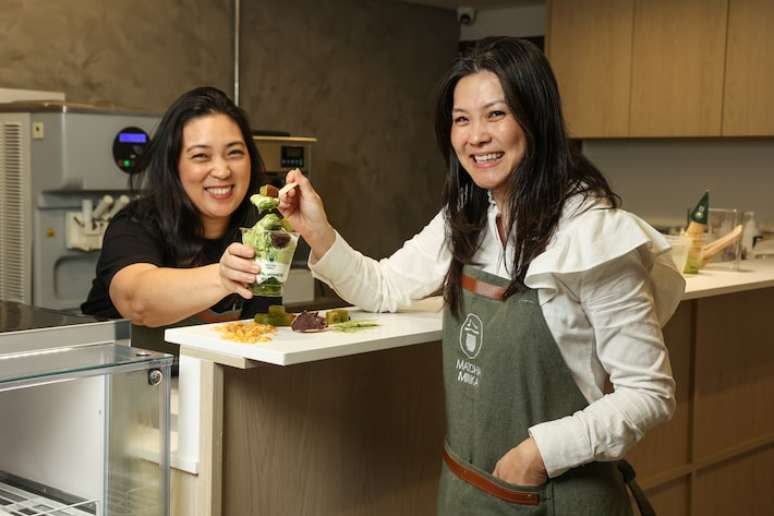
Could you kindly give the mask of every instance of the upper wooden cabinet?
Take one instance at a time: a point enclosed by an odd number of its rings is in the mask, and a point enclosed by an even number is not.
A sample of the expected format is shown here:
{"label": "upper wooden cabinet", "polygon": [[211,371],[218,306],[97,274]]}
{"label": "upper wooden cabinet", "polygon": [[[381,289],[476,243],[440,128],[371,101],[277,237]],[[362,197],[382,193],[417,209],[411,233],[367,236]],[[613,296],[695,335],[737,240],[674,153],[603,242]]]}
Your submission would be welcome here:
{"label": "upper wooden cabinet", "polygon": [[630,121],[630,136],[706,136],[719,135],[721,130],[727,6],[727,0],[638,0],[636,5],[632,52],[632,83]]}
{"label": "upper wooden cabinet", "polygon": [[751,136],[774,135],[774,28],[774,2],[770,0],[730,0],[726,58],[725,91],[723,110],[723,135],[734,136]]}
{"label": "upper wooden cabinet", "polygon": [[556,0],[549,3],[547,51],[555,72],[563,101],[563,108],[570,133],[579,136],[627,136],[629,128],[632,29],[634,9],[634,0]]}
{"label": "upper wooden cabinet", "polygon": [[774,29],[774,0],[547,0],[547,51],[559,83],[568,125],[574,136],[586,138],[599,137],[774,136]]}

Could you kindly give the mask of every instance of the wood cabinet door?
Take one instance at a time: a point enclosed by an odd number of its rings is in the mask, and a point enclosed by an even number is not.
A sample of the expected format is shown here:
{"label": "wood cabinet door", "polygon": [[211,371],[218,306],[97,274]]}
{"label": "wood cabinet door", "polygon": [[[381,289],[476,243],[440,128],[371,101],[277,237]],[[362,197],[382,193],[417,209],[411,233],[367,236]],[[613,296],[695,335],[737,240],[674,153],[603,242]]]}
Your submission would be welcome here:
{"label": "wood cabinet door", "polygon": [[629,129],[629,103],[631,72],[631,48],[634,6],[634,0],[550,0],[548,5],[547,52],[558,81],[565,116],[571,135],[575,137],[606,137],[627,136]]}
{"label": "wood cabinet door", "polygon": [[635,12],[632,63],[632,79],[630,136],[717,136],[721,134],[721,123],[728,0],[637,0]]}
{"label": "wood cabinet door", "polygon": [[774,135],[774,29],[774,3],[770,0],[730,0],[729,11],[723,117],[723,135],[734,136],[749,136]]}

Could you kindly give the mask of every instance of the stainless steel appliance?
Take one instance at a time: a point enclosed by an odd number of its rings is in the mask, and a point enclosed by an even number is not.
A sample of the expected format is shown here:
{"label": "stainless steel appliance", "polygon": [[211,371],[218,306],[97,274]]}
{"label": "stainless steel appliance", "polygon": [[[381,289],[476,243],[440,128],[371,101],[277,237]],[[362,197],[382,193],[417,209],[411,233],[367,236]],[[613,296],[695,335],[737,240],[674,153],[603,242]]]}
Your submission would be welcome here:
{"label": "stainless steel appliance", "polygon": [[[253,138],[257,148],[262,158],[269,181],[279,188],[284,185],[285,174],[295,168],[299,168],[308,177],[312,180],[313,160],[313,148],[318,139],[311,137],[287,136],[272,134],[256,134]],[[285,303],[309,303],[315,300],[315,281],[307,267],[307,262],[310,251],[308,244],[301,239],[294,255],[291,272],[283,290],[283,299]]]}
{"label": "stainless steel appliance", "polygon": [[159,119],[156,114],[119,111],[59,102],[13,102],[0,105],[0,298],[53,309],[76,309],[85,298],[91,285],[104,231],[113,215],[128,202],[128,177],[138,157],[144,150]]}
{"label": "stainless steel appliance", "polygon": [[312,177],[312,151],[317,139],[312,137],[285,136],[256,134],[253,139],[263,160],[266,171],[272,184],[279,187],[284,185],[285,174],[295,168],[301,169],[307,177]]}
{"label": "stainless steel appliance", "polygon": [[64,314],[22,304],[0,301],[0,410],[5,416],[0,421],[0,514],[48,514],[62,516],[86,516],[133,515],[168,516],[170,508],[170,393],[172,356],[146,351],[120,344],[129,336],[128,321],[99,321],[89,317]]}

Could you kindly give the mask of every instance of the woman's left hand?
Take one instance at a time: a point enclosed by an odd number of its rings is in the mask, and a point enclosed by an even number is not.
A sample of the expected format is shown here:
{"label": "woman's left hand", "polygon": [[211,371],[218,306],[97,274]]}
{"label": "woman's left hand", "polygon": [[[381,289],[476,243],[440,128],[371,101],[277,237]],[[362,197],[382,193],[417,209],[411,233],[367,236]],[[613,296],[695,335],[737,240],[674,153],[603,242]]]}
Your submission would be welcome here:
{"label": "woman's left hand", "polygon": [[536,486],[544,484],[547,480],[547,475],[542,457],[534,440],[531,437],[521,442],[517,447],[510,449],[497,463],[493,473],[495,477],[512,484],[532,486]]}
{"label": "woman's left hand", "polygon": [[251,299],[253,296],[249,286],[256,281],[256,275],[260,271],[260,267],[251,260],[255,254],[253,249],[241,243],[235,242],[229,245],[219,261],[218,267],[218,271],[220,282],[223,288],[229,293],[233,292],[238,294],[245,299]]}

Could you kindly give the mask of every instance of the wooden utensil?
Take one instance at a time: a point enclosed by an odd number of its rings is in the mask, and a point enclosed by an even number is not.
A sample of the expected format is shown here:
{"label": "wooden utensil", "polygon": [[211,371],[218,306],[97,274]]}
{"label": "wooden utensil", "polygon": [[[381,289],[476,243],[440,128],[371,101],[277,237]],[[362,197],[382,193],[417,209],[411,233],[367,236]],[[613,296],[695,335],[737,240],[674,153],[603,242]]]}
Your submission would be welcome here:
{"label": "wooden utensil", "polygon": [[702,247],[702,262],[704,266],[712,258],[719,253],[725,248],[733,244],[741,238],[743,227],[741,223],[730,232],[707,245]]}
{"label": "wooden utensil", "polygon": [[285,185],[279,190],[278,195],[279,198],[282,198],[283,196],[294,188],[298,187],[300,185],[297,183],[288,183]]}

